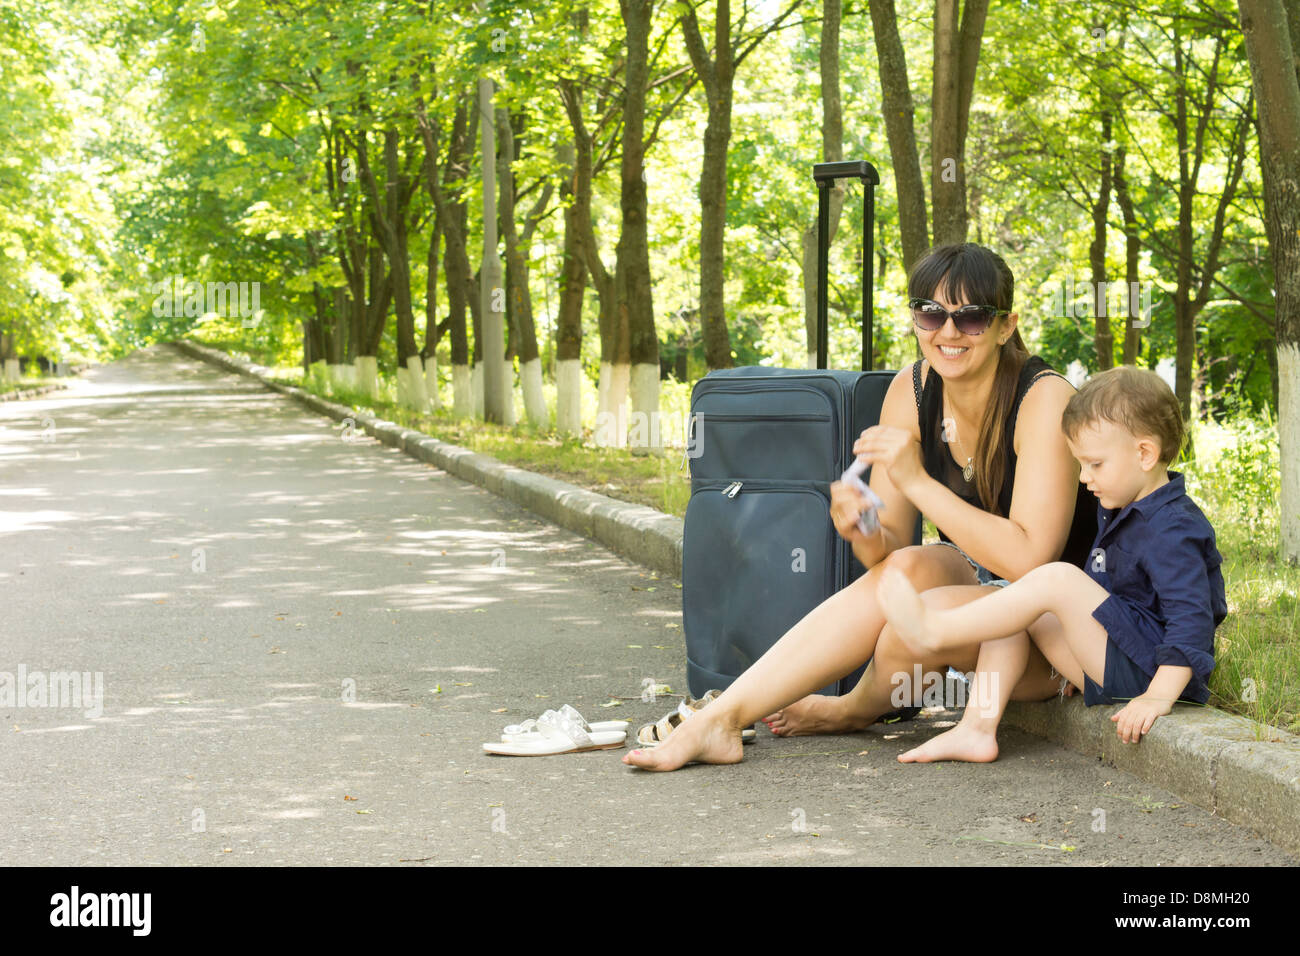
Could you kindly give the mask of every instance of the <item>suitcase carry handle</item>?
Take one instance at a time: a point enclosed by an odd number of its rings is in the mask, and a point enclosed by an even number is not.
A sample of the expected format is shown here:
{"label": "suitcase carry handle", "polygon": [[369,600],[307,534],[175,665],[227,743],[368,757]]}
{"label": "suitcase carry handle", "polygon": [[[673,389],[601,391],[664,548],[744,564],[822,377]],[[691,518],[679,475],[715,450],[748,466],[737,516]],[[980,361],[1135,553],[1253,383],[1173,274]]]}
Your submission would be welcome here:
{"label": "suitcase carry handle", "polygon": [[863,317],[862,330],[862,371],[869,371],[873,365],[872,290],[874,198],[874,187],[879,184],[879,175],[873,165],[865,160],[814,164],[813,176],[818,188],[817,331],[817,368],[828,368],[828,268],[829,246],[829,192],[839,178],[857,178],[864,184],[863,211],[864,230],[862,284]]}

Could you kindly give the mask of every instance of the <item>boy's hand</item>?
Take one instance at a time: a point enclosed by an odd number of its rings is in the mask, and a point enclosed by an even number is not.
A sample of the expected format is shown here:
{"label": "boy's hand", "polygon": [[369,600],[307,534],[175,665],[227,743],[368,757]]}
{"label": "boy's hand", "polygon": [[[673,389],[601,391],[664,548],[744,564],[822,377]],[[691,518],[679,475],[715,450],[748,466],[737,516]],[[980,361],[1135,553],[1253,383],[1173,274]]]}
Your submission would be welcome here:
{"label": "boy's hand", "polygon": [[1117,734],[1124,743],[1139,743],[1143,735],[1149,731],[1158,717],[1168,715],[1172,710],[1172,702],[1167,700],[1158,700],[1140,696],[1133,699],[1120,711],[1110,718],[1117,723]]}

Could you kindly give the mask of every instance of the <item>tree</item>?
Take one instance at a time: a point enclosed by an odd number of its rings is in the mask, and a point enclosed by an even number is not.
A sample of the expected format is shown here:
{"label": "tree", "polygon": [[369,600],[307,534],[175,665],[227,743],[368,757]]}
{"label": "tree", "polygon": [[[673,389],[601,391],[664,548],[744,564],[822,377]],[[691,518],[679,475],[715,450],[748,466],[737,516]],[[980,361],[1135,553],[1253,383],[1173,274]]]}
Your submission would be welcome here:
{"label": "tree", "polygon": [[1292,564],[1300,562],[1300,79],[1300,2],[1277,0],[1239,0],[1241,24],[1259,109],[1260,160],[1264,175],[1266,216],[1270,221],[1269,240],[1275,283],[1280,394],[1278,404],[1282,476],[1280,509],[1282,557]]}

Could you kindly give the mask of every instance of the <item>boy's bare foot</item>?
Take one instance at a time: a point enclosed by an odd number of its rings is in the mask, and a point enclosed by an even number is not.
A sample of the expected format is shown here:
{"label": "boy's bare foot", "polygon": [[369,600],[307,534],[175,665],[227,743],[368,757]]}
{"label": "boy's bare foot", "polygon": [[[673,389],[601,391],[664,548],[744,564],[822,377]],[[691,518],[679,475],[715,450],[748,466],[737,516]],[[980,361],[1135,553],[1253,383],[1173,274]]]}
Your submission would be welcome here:
{"label": "boy's bare foot", "polygon": [[877,600],[888,621],[905,645],[920,656],[943,649],[938,637],[929,626],[927,609],[919,594],[905,575],[896,569],[888,567],[883,574],[877,586]]}
{"label": "boy's bare foot", "polygon": [[995,735],[978,730],[960,722],[956,727],[934,737],[920,746],[899,755],[898,760],[905,763],[916,762],[924,763],[942,761],[993,762],[998,758],[999,751]]}
{"label": "boy's bare foot", "polygon": [[813,694],[804,698],[762,719],[772,732],[780,736],[792,736],[847,733],[864,730],[871,722],[849,710],[843,697],[831,697]]}
{"label": "boy's bare foot", "polygon": [[622,759],[625,764],[653,771],[672,771],[692,762],[720,764],[738,763],[742,760],[743,752],[740,728],[730,728],[718,720],[700,713],[681,723],[671,734],[665,742],[651,749],[636,749],[625,754]]}

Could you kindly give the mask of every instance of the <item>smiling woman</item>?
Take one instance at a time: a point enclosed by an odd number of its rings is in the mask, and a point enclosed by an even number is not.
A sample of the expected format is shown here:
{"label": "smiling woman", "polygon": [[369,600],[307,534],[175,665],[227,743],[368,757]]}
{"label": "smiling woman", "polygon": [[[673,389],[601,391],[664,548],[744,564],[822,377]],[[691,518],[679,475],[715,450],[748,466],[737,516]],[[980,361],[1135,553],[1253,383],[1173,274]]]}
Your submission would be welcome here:
{"label": "smiling woman", "polygon": [[[1017,328],[1013,276],[1003,259],[984,247],[969,243],[937,247],[914,267],[908,282],[909,304],[923,358],[894,377],[877,425],[864,431],[854,446],[855,456],[873,466],[870,487],[883,502],[878,529],[866,535],[856,520],[866,505],[862,494],[839,482],[832,486],[831,520],[869,572],[809,612],[710,706],[654,751],[631,751],[624,761],[647,769],[670,770],[690,761],[726,763],[741,760],[740,730],[762,717],[778,736],[859,731],[899,705],[894,692],[901,676],[955,668],[979,673],[961,724],[898,758],[905,762],[953,759],[986,762],[997,758],[996,727],[1009,699],[1043,699],[1062,689],[1060,679],[1022,631],[977,647],[939,653],[913,651],[886,623],[875,592],[885,568],[897,568],[934,607],[955,608],[1051,560],[1083,562],[1095,530],[1095,505],[1079,487],[1078,472],[1061,431],[1061,414],[1074,389],[1040,359],[1029,356]],[[850,694],[838,698],[810,694],[870,660],[865,674]],[[940,545],[907,546],[918,512],[931,519],[940,530]]]}

